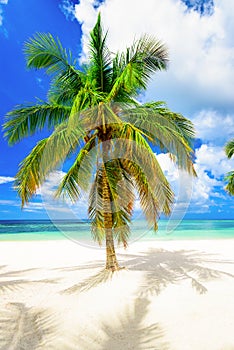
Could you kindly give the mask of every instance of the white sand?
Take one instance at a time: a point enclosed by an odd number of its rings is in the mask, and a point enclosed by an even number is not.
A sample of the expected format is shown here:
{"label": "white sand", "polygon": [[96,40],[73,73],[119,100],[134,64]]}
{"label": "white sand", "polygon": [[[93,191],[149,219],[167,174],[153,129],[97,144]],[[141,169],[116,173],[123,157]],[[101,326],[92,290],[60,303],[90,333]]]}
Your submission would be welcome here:
{"label": "white sand", "polygon": [[61,241],[15,242],[0,242],[0,350],[33,350],[38,349],[73,350],[142,350],[150,349],[157,350],[234,350],[234,263],[233,256],[234,240],[136,242],[126,250],[118,249],[118,261],[127,268],[113,275],[104,272],[105,251],[85,248],[68,240]]}

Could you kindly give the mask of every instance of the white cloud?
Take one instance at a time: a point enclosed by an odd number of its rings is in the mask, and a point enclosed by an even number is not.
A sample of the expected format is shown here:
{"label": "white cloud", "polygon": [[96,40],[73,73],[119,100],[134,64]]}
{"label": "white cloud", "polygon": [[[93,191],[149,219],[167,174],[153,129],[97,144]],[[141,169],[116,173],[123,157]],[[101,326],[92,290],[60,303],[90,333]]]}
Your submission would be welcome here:
{"label": "white cloud", "polygon": [[6,206],[4,205],[11,206],[19,206],[19,202],[12,200],[0,200],[0,205]]}
{"label": "white cloud", "polygon": [[4,176],[0,176],[0,185],[6,183],[13,182],[15,179],[12,177]]}
{"label": "white cloud", "polygon": [[64,14],[67,20],[68,19],[70,18],[72,21],[75,18],[74,13],[74,6],[72,2],[68,0],[63,0],[61,4],[59,6],[61,10]]}
{"label": "white cloud", "polygon": [[188,12],[183,2],[172,0],[148,0],[146,4],[139,0],[107,0],[100,5],[99,9],[94,8],[95,0],[82,0],[75,7],[75,16],[82,24],[84,50],[87,54],[87,37],[96,20],[97,12],[101,10],[104,26],[109,32],[109,45],[112,51],[123,49],[133,41],[134,37],[138,37],[145,32],[158,37],[169,47],[171,64],[169,70],[166,74],[160,73],[150,85],[146,95],[147,99],[164,99],[176,106],[179,105],[188,110],[201,105],[208,106],[218,106],[222,104],[233,107],[234,95],[234,49],[232,35],[234,28],[233,19],[234,3],[227,0],[216,0],[215,9],[213,16],[201,16],[195,11]]}
{"label": "white cloud", "polygon": [[2,26],[3,22],[3,17],[2,13],[3,13],[2,9],[0,7],[0,26]]}
{"label": "white cloud", "polygon": [[203,144],[199,149],[197,149],[195,153],[196,157],[196,163],[197,171],[210,172],[211,176],[212,176],[217,179],[219,179],[223,177],[227,172],[232,170],[233,168],[234,170],[234,159],[227,159],[227,158],[222,147]]}
{"label": "white cloud", "polygon": [[175,164],[171,160],[167,154],[158,154],[156,157],[175,194],[175,203],[173,211],[177,213],[177,215],[179,211],[181,216],[186,212],[188,207],[192,200],[193,194],[194,178],[186,173],[184,170],[179,170]]}
{"label": "white cloud", "polygon": [[176,195],[176,200],[175,211],[181,214],[185,213],[189,205],[190,207],[190,211],[197,212],[208,212],[211,205],[219,205],[219,202],[215,203],[215,199],[220,199],[224,200],[220,204],[225,200],[226,196],[224,191],[222,191],[224,187],[223,176],[229,171],[234,168],[234,160],[228,160],[224,153],[222,147],[215,146],[211,146],[203,144],[196,152],[195,169],[197,173],[197,178],[193,178],[191,177],[183,171],[178,171],[177,167],[172,163],[167,154],[161,154],[157,155],[157,158]]}
{"label": "white cloud", "polygon": [[3,10],[1,6],[2,5],[7,5],[8,1],[9,0],[0,0],[0,26],[4,25],[3,24],[3,18],[4,20],[3,14]]}
{"label": "white cloud", "polygon": [[234,133],[234,114],[223,114],[213,110],[203,110],[198,113],[192,119],[195,127],[196,133],[196,137],[208,142],[218,145],[222,146],[229,140],[233,137]]}
{"label": "white cloud", "polygon": [[84,61],[87,56],[89,52],[89,48],[88,48],[87,44],[89,40],[89,34],[95,23],[97,18],[97,9],[94,8],[95,2],[95,0],[84,0],[86,1],[81,0],[79,4],[75,6],[75,15],[76,19],[80,22],[82,31],[82,40],[83,52],[81,56],[81,62]]}

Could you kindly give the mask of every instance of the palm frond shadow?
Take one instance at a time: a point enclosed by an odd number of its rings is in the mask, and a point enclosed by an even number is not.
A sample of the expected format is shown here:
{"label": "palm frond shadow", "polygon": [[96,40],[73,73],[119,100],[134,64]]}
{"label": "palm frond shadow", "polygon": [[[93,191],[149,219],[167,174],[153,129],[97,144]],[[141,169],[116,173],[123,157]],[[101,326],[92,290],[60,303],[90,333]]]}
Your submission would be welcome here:
{"label": "palm frond shadow", "polygon": [[22,303],[8,303],[5,308],[0,310],[0,350],[17,349],[28,349],[32,350],[37,349],[44,349],[44,344],[52,343],[59,333],[56,330],[57,326],[56,321],[56,317],[48,313],[44,310],[33,310],[32,308],[28,308]]}
{"label": "palm frond shadow", "polygon": [[207,264],[216,264],[220,263],[233,264],[234,262],[225,260],[225,261],[213,258],[209,254],[193,251],[186,251],[184,250],[176,251],[158,250],[152,249],[147,252],[149,253],[144,253],[140,256],[132,256],[132,259],[126,264],[129,269],[139,271],[146,271],[146,277],[142,287],[141,295],[154,294],[158,294],[168,285],[177,283],[183,280],[190,280],[193,288],[200,294],[206,293],[207,289],[204,283],[210,280],[221,278],[225,276],[233,278],[234,276],[230,273],[213,268],[205,266]]}
{"label": "palm frond shadow", "polygon": [[39,271],[39,269],[28,269],[24,270],[20,270],[4,272],[0,273],[0,294],[7,293],[5,292],[10,292],[19,291],[25,289],[26,287],[35,286],[35,284],[48,283],[54,284],[58,282],[58,279],[41,279],[37,280],[25,279],[12,279],[12,277],[16,277],[23,275],[28,272],[37,271]]}
{"label": "palm frond shadow", "polygon": [[60,292],[62,294],[68,294],[79,293],[90,290],[90,289],[95,287],[106,282],[111,280],[113,275],[113,272],[106,270],[102,270],[97,273],[85,279],[81,282],[70,287]]}
{"label": "palm frond shadow", "polygon": [[23,290],[28,287],[30,288],[31,287],[35,288],[35,285],[43,284],[48,283],[55,284],[59,283],[57,279],[51,279],[33,280],[29,280],[31,281],[24,279],[16,279],[18,280],[13,280],[7,281],[9,280],[1,281],[0,284],[0,294],[3,294],[7,292],[9,293],[12,292],[19,291]]}
{"label": "palm frond shadow", "polygon": [[22,289],[31,282],[28,281],[23,279],[21,280],[17,279],[19,280],[13,280],[7,281],[9,280],[1,281],[0,284],[0,294],[3,293],[7,292],[11,292],[18,291]]}
{"label": "palm frond shadow", "polygon": [[108,324],[103,324],[103,328],[108,338],[106,342],[103,345],[102,349],[107,350],[111,349],[114,350],[123,349],[127,349],[130,344],[131,348],[135,350],[147,350],[151,349],[156,350],[164,350],[169,349],[166,343],[162,341],[164,333],[157,322],[146,327],[141,324],[147,313],[149,304],[148,300],[144,298],[140,298],[135,301],[134,309],[131,311],[129,307],[126,311],[124,317],[120,317],[118,321],[120,327],[112,327]]}
{"label": "palm frond shadow", "polygon": [[168,344],[163,339],[164,333],[158,322],[147,326],[143,325],[144,319],[148,311],[149,301],[145,298],[140,298],[135,300],[134,305],[128,305],[124,312],[119,315],[117,313],[115,320],[110,322],[101,322],[98,329],[95,328],[98,326],[93,326],[88,333],[83,333],[79,339],[74,339],[74,343],[82,349],[90,348],[95,343],[96,349],[109,350],[129,349],[140,350],[168,350],[169,348]]}
{"label": "palm frond shadow", "polygon": [[[31,269],[20,270],[12,271],[8,271],[0,273],[0,278],[7,277],[7,278],[10,277],[17,277],[23,275],[28,272],[36,271],[39,269],[35,268],[31,268]],[[6,267],[8,266],[4,266],[4,268]]]}
{"label": "palm frond shadow", "polygon": [[71,272],[83,270],[87,270],[95,268],[101,267],[103,266],[103,262],[96,261],[94,262],[89,264],[76,266],[70,266],[54,268],[51,270],[62,272]]}

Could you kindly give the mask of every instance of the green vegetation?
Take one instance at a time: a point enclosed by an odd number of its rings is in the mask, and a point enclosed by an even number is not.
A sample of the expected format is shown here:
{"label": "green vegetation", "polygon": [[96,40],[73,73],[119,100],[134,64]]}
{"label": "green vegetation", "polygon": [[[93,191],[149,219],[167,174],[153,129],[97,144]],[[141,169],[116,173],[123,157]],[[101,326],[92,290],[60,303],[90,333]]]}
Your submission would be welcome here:
{"label": "green vegetation", "polygon": [[63,196],[75,202],[79,199],[81,191],[89,191],[89,208],[88,213],[92,223],[92,232],[94,239],[101,243],[105,239],[106,245],[106,268],[114,271],[119,269],[114,246],[114,238],[126,247],[130,231],[129,225],[131,221],[136,193],[138,194],[142,209],[149,224],[157,230],[157,223],[160,213],[170,214],[173,198],[173,192],[159,165],[151,146],[156,144],[162,151],[170,154],[172,161],[176,162],[179,168],[183,169],[194,175],[191,144],[194,137],[193,124],[181,115],[170,111],[163,102],[139,103],[136,99],[142,91],[146,90],[148,82],[156,72],[167,68],[168,56],[166,47],[154,38],[144,35],[123,53],[112,54],[107,47],[107,34],[102,31],[100,14],[90,36],[90,50],[89,63],[78,69],[70,51],[65,50],[58,39],[54,39],[51,35],[39,33],[25,43],[25,53],[28,68],[44,69],[51,77],[51,84],[49,89],[47,102],[42,101],[29,105],[19,105],[7,114],[4,130],[9,144],[15,144],[24,138],[46,127],[52,131],[51,136],[38,142],[31,152],[21,163],[15,181],[16,188],[24,206],[31,198],[53,170],[72,154],[77,153],[74,163],[59,185],[56,196]]}
{"label": "green vegetation", "polygon": [[[225,179],[228,183],[226,187],[227,192],[232,195],[234,195],[234,170],[232,171],[231,171],[226,175]],[[228,158],[230,159],[234,154],[234,139],[232,139],[226,144],[225,148],[225,152]]]}

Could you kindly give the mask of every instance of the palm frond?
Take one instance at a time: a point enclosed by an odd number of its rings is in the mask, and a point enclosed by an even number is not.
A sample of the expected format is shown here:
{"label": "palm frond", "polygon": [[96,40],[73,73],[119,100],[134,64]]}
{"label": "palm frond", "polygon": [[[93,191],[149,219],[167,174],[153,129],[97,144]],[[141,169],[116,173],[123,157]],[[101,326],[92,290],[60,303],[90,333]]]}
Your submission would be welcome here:
{"label": "palm frond", "polygon": [[[111,104],[107,103],[100,102],[95,106],[89,107],[91,108],[86,108],[86,106],[89,102],[90,97],[91,98],[95,99],[95,94],[92,98],[87,92],[87,101],[85,96],[81,96],[81,90],[75,101],[70,115],[68,124],[70,128],[76,127],[76,123],[80,123],[83,129],[88,131],[99,130],[104,130],[109,128],[111,131],[123,123],[120,118]],[[101,137],[101,132],[99,136]]]}
{"label": "palm frond", "polygon": [[193,152],[191,147],[195,136],[193,125],[190,121],[179,114],[172,112],[160,102],[148,103],[144,105],[128,109],[122,112],[122,119],[125,120],[139,128],[151,142],[159,146],[162,150],[170,153],[172,160],[176,162],[179,168],[185,169],[192,175],[196,176],[192,160]]}
{"label": "palm frond", "polygon": [[[63,91],[69,86],[77,89],[76,92],[81,88],[82,84],[82,72],[75,68],[76,62],[72,57],[71,51],[64,49],[61,43],[58,38],[54,39],[50,33],[37,33],[25,43],[24,51],[26,56],[27,68],[34,68],[39,69],[43,68],[46,69],[47,73],[55,77],[52,81],[51,86],[49,91],[49,95],[50,101],[52,100],[58,103],[62,102],[61,101],[61,96]],[[60,93],[57,93],[59,89]]]}
{"label": "palm frond", "polygon": [[95,241],[97,241],[100,246],[105,236],[105,225],[103,205],[103,169],[99,168],[96,172],[95,178],[89,193],[89,204],[88,213],[89,217],[91,220],[91,232]]}
{"label": "palm frond", "polygon": [[74,121],[74,117],[76,118],[77,113],[81,111],[85,111],[89,110],[94,111],[96,107],[93,106],[98,106],[98,101],[103,98],[102,97],[102,93],[93,88],[89,83],[90,82],[87,82],[84,87],[80,89],[74,100],[72,108],[71,115],[69,119],[69,123]]}
{"label": "palm frond", "polygon": [[159,70],[163,70],[167,68],[168,58],[168,51],[166,47],[163,43],[151,36],[146,34],[141,37],[137,43],[136,48],[136,54],[137,58],[141,60],[140,65],[142,68],[143,76],[147,81],[153,74]]}
{"label": "palm frond", "polygon": [[228,183],[225,188],[227,192],[231,195],[234,195],[234,171],[230,171],[232,172],[228,172],[226,175],[224,180],[228,182]]}
{"label": "palm frond", "polygon": [[148,82],[154,73],[159,70],[166,69],[167,65],[168,56],[166,47],[161,42],[150,36],[144,35],[129,48],[128,47],[125,53],[117,53],[113,61],[112,88],[108,96],[108,100],[112,100],[116,98],[121,91],[124,90],[131,95],[136,95],[139,93],[139,89],[145,90]]}
{"label": "palm frond", "polygon": [[47,95],[50,102],[59,104],[72,105],[74,99],[77,95],[77,94],[82,88],[85,84],[85,80],[84,73],[80,72],[79,73],[79,79],[77,79],[77,75],[70,72],[71,73],[69,73],[65,75],[58,75],[53,78]]}
{"label": "palm frond", "polygon": [[90,179],[92,175],[93,165],[97,155],[96,145],[97,145],[96,135],[93,135],[87,143],[83,147],[80,151],[74,163],[64,177],[60,184],[56,193],[56,197],[63,195],[64,198],[67,197],[73,202],[74,202],[79,198],[80,194],[80,190],[87,191],[90,183]]}
{"label": "palm frond", "polygon": [[37,33],[25,43],[24,51],[28,68],[34,68],[39,69],[43,68],[47,69],[48,74],[60,74],[65,72],[65,71],[70,73],[72,72],[79,78],[78,72],[74,68],[76,61],[72,59],[72,55],[70,50],[68,51],[64,49],[59,39],[55,40],[53,36],[49,33]]}
{"label": "palm frond", "polygon": [[104,34],[101,23],[101,16],[99,12],[97,21],[93,29],[90,34],[90,62],[91,60],[90,68],[91,80],[95,80],[95,84],[97,89],[102,92],[108,92],[110,87],[112,70],[111,67],[111,60],[110,53],[106,45],[107,33]]}
{"label": "palm frond", "polygon": [[[142,177],[143,185],[147,182],[152,190],[153,195],[154,194],[156,206],[166,214],[170,214],[170,209],[173,199],[173,194],[169,184],[164,175],[155,155],[151,149],[142,132],[132,125],[127,123],[125,123],[121,129],[120,127],[120,137],[114,141],[115,143],[115,158],[125,159],[128,165],[131,166],[134,171],[138,170]],[[128,173],[127,167],[125,169]]]}
{"label": "palm frond", "polygon": [[234,139],[230,140],[225,146],[225,152],[228,158],[231,158],[234,154]]}
{"label": "palm frond", "polygon": [[48,140],[47,139],[43,139],[35,146],[31,152],[20,164],[18,173],[16,174],[15,187],[21,199],[22,207],[29,201],[36,192],[45,178],[39,171],[40,169],[40,163],[46,144]]}
{"label": "palm frond", "polygon": [[18,142],[27,136],[33,135],[36,131],[41,130],[46,126],[50,128],[54,127],[58,125],[68,119],[71,109],[69,106],[64,106],[56,104],[49,104],[45,102],[34,105],[21,105],[17,106],[6,115],[6,121],[3,126],[5,132],[4,136],[8,139],[9,144],[14,144]]}
{"label": "palm frond", "polygon": [[61,124],[50,137],[42,140],[36,145],[28,156],[21,162],[18,173],[16,174],[15,187],[22,201],[22,206],[29,202],[32,197],[45,180],[46,176],[60,164],[71,152],[75,150],[79,143],[80,139],[84,135],[82,129],[74,129],[73,132],[68,132],[66,124]]}
{"label": "palm frond", "polygon": [[[157,230],[157,222],[162,211],[166,215],[170,214],[173,201],[173,193],[167,180],[162,172],[159,174],[154,172],[155,169],[151,169],[151,172],[147,167],[147,170],[138,163],[134,161],[127,159],[121,160],[121,165],[125,170],[132,178],[136,189],[138,193],[141,207],[149,224],[154,226],[154,230]],[[156,160],[154,166],[159,167]]]}
{"label": "palm frond", "polygon": [[114,234],[118,241],[118,244],[122,243],[126,248],[130,232],[129,224],[131,220],[133,213],[133,207],[135,198],[134,188],[132,178],[128,174],[123,168],[120,163],[119,159],[110,160],[104,164],[105,170],[107,177],[108,185],[110,190],[111,208],[112,214],[113,230]]}
{"label": "palm frond", "polygon": [[[130,223],[133,211],[133,203],[135,198],[133,185],[131,180],[127,173],[122,169],[118,160],[112,160],[102,165],[98,170],[90,192],[89,201],[89,217],[91,220],[92,230],[92,234],[95,239],[100,245],[105,236],[105,220],[106,214],[111,214],[112,222],[112,231],[119,244],[122,243],[126,248],[130,232],[129,223]],[[104,202],[108,199],[104,199],[104,175],[106,178],[109,195],[109,203]]]}

